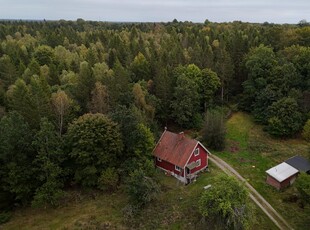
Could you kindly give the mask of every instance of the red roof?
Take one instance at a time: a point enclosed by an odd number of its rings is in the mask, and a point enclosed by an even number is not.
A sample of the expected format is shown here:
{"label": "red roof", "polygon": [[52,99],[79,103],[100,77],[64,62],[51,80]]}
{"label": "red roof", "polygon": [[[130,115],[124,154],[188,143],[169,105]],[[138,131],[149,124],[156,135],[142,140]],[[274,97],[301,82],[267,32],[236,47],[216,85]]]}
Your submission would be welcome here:
{"label": "red roof", "polygon": [[198,141],[185,137],[184,133],[176,134],[168,131],[164,131],[162,135],[153,152],[153,155],[165,161],[169,162],[182,168],[184,168],[187,162],[198,143]]}

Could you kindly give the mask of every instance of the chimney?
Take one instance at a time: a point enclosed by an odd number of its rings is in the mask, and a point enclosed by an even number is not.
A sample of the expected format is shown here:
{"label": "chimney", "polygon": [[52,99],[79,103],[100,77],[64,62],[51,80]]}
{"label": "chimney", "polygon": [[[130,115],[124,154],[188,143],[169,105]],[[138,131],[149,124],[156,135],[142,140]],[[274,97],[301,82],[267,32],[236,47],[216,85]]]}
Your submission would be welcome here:
{"label": "chimney", "polygon": [[184,132],[180,132],[179,135],[179,140],[181,140],[185,137]]}

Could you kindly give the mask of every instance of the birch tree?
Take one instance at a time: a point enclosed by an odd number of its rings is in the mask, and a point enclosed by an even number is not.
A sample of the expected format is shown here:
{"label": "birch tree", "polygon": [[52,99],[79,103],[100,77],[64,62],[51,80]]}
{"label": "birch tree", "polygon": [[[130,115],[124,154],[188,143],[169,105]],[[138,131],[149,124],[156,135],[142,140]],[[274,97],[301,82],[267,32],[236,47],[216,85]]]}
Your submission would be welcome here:
{"label": "birch tree", "polygon": [[58,121],[59,135],[62,135],[62,133],[64,122],[64,117],[68,112],[71,104],[71,100],[65,92],[61,90],[60,89],[57,93],[53,93],[52,96],[51,100],[52,102],[54,112],[58,118]]}

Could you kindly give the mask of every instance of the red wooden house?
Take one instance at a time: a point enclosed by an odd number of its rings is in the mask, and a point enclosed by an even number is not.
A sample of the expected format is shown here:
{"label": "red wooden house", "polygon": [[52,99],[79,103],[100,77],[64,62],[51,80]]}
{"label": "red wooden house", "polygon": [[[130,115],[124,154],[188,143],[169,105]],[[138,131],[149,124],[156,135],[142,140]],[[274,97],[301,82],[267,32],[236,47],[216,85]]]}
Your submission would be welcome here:
{"label": "red wooden house", "polygon": [[165,130],[162,135],[157,144],[153,152],[155,159],[155,163],[157,167],[167,172],[186,184],[189,183],[196,177],[197,173],[207,168],[208,166],[208,155],[210,153],[199,141],[185,137],[183,132],[178,134],[170,132]]}

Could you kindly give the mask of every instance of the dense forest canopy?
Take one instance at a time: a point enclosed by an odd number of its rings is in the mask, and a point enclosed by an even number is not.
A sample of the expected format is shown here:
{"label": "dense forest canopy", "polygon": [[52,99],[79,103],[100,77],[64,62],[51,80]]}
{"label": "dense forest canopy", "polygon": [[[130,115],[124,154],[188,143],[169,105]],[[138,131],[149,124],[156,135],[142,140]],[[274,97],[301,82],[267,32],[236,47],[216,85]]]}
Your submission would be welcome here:
{"label": "dense forest canopy", "polygon": [[[200,24],[188,22],[150,23],[115,23],[86,21],[79,19],[75,21],[0,21],[0,178],[1,203],[4,208],[15,202],[37,204],[48,203],[55,205],[65,186],[76,184],[87,187],[94,187],[112,191],[127,175],[152,176],[151,154],[155,140],[163,126],[172,124],[184,129],[201,128],[205,112],[217,106],[237,104],[239,108],[253,114],[257,122],[263,124],[271,135],[278,137],[288,137],[300,134],[309,117],[310,103],[310,27],[306,22],[295,25],[259,24],[243,23],[238,21],[230,23],[214,23],[207,21]],[[146,181],[146,186],[156,187],[155,182]],[[135,184],[132,177],[130,183]]]}

